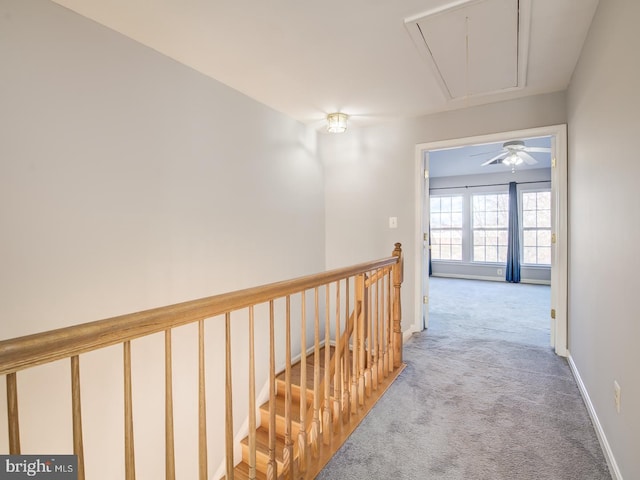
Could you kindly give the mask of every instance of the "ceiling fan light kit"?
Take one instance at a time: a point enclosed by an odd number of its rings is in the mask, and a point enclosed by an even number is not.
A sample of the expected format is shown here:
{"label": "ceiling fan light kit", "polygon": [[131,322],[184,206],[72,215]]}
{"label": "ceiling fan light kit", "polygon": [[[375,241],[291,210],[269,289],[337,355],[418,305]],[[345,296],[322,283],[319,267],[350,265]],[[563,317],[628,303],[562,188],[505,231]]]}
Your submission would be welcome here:
{"label": "ceiling fan light kit", "polygon": [[527,147],[523,141],[519,140],[512,141],[504,142],[502,151],[480,165],[482,166],[502,164],[511,167],[513,174],[515,171],[515,167],[524,163],[531,165],[538,163],[537,160],[528,152],[550,152],[551,149],[547,147]]}
{"label": "ceiling fan light kit", "polygon": [[519,165],[523,163],[523,159],[521,157],[514,153],[513,153],[508,156],[502,160],[501,164],[512,166]]}

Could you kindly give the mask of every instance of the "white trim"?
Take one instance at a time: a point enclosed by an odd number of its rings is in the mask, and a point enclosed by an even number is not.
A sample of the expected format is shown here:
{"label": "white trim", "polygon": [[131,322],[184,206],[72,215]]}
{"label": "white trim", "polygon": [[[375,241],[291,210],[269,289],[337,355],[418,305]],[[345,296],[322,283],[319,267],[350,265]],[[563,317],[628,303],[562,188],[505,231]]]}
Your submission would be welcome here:
{"label": "white trim", "polygon": [[[434,274],[431,276],[433,277],[452,278],[461,279],[478,280],[482,280],[498,282],[505,282],[503,277],[492,276],[470,275],[462,274],[440,273]],[[545,285],[550,285],[550,281],[537,279],[530,279],[522,278],[520,283],[530,284]]]}
{"label": "white trim", "polygon": [[407,341],[412,337],[412,335],[417,332],[412,328],[411,328],[408,330],[403,332],[403,344],[408,342]]}
{"label": "white trim", "polygon": [[551,306],[556,312],[556,318],[553,324],[555,328],[552,334],[554,340],[552,346],[558,355],[567,357],[568,353],[568,324],[567,307],[568,275],[568,224],[567,220],[568,204],[567,131],[566,124],[556,126],[556,133],[552,140],[552,152],[556,159],[556,166],[552,168],[552,210],[552,233],[556,234],[556,244],[552,244],[552,269],[551,273],[552,291]]}
{"label": "white trim", "polygon": [[428,280],[426,283],[423,278],[423,271],[428,261],[425,257],[425,251],[424,232],[427,228],[423,221],[423,209],[428,209],[428,198],[425,206],[425,188],[428,188],[429,179],[425,175],[425,160],[422,151],[417,144],[415,151],[416,157],[414,178],[415,178],[414,190],[416,201],[416,207],[414,210],[414,221],[416,236],[416,246],[414,252],[414,264],[416,267],[414,270],[414,315],[415,321],[410,329],[414,332],[418,332],[423,330],[428,327],[428,308],[424,309],[423,297],[428,294]]}
{"label": "white trim", "polygon": [[423,233],[427,227],[422,221],[423,198],[424,164],[423,160],[430,150],[449,149],[473,144],[494,143],[524,138],[552,136],[552,149],[556,159],[556,167],[552,169],[552,199],[554,203],[555,215],[553,228],[557,241],[552,251],[551,307],[556,310],[556,319],[551,321],[551,337],[556,354],[563,356],[567,356],[567,283],[568,279],[567,266],[568,250],[567,207],[567,124],[549,126],[425,143],[416,145],[415,152],[416,187],[415,192],[415,219],[414,234],[415,242],[414,259],[417,266],[415,276],[416,284],[415,288],[416,326],[422,322],[425,307],[422,302],[423,291],[428,291],[428,276],[423,274]]}
{"label": "white trim", "polygon": [[582,380],[576,365],[568,351],[567,352],[567,357],[569,365],[589,414],[605,457],[610,472],[612,476],[613,480],[623,480],[623,478],[614,456],[613,452],[597,415],[595,408],[589,396],[587,389]]}

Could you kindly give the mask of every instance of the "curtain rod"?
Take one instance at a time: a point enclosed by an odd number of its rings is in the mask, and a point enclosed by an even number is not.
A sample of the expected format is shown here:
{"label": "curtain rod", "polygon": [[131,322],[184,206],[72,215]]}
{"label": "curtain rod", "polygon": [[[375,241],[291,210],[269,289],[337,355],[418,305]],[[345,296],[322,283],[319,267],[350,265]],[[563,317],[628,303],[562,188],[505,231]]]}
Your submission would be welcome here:
{"label": "curtain rod", "polygon": [[[463,188],[487,187],[494,186],[508,186],[510,183],[494,183],[496,184],[473,185],[456,186],[444,187],[437,187],[429,188],[429,191],[434,190],[448,189]],[[525,184],[544,183],[550,183],[552,180],[539,180],[541,181],[536,181],[516,182],[517,185]]]}

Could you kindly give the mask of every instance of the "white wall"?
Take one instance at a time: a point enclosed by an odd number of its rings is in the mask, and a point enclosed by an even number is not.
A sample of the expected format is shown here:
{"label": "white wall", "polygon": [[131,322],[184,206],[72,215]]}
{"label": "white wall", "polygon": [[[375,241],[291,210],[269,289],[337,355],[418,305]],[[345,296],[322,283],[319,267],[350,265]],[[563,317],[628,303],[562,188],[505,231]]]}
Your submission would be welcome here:
{"label": "white wall", "polygon": [[[221,84],[46,0],[1,0],[0,5],[0,292],[0,340],[12,337],[131,312],[325,270],[323,170],[316,153],[315,132]],[[122,352],[116,347],[81,357],[88,479],[123,479],[122,430]],[[67,362],[18,375],[24,453],[71,453]],[[163,442],[163,337],[133,341],[137,468],[140,478],[161,478]],[[183,412],[176,419],[179,478],[197,477],[196,336],[192,326],[174,332],[176,408]],[[212,400],[222,389],[222,330],[214,320],[207,329],[211,467],[213,471],[221,460],[223,432],[220,403]],[[7,452],[4,381],[0,379],[0,452]],[[245,368],[245,335],[237,335],[234,344],[236,371]],[[247,415],[241,405],[235,409],[236,427]],[[258,389],[265,380],[265,361],[259,363]],[[57,436],[43,434],[40,425],[59,431]],[[238,318],[234,331],[241,334],[247,325]],[[244,383],[236,382],[237,398],[243,398]]]}
{"label": "white wall", "polygon": [[[569,186],[569,350],[586,388],[624,480],[640,478],[640,365],[638,299],[640,261],[637,253],[640,237],[638,182],[640,171],[638,156],[640,63],[638,59],[640,3],[635,0],[601,0],[588,37],[568,92]],[[615,412],[613,389],[614,379],[621,385],[621,414]]]}
{"label": "white wall", "polygon": [[[415,241],[422,235],[414,229],[415,204],[414,179],[416,172],[415,145],[422,143],[566,123],[565,93],[554,93],[421,117],[363,128],[348,130],[344,134],[319,136],[319,150],[325,166],[326,244],[326,259],[328,268],[377,257],[381,251],[390,253],[394,242],[402,242],[406,260],[403,290],[403,331],[415,323],[414,300],[416,295],[414,277],[414,255]],[[398,229],[388,229],[388,216],[398,216]]]}

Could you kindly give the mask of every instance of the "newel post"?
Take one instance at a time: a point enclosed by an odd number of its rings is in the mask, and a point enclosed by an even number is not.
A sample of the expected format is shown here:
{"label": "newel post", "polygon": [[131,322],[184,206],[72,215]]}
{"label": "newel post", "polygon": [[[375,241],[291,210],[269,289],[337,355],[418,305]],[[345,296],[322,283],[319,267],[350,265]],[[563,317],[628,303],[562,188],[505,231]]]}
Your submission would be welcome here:
{"label": "newel post", "polygon": [[394,289],[393,298],[393,364],[394,368],[399,367],[403,361],[402,351],[403,345],[401,319],[402,321],[401,304],[401,285],[403,281],[403,256],[401,247],[401,243],[395,243],[395,248],[392,255],[398,257],[398,261],[393,267],[393,285]]}

